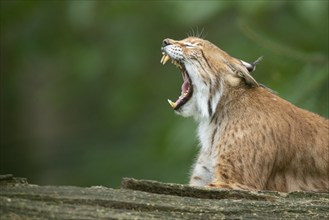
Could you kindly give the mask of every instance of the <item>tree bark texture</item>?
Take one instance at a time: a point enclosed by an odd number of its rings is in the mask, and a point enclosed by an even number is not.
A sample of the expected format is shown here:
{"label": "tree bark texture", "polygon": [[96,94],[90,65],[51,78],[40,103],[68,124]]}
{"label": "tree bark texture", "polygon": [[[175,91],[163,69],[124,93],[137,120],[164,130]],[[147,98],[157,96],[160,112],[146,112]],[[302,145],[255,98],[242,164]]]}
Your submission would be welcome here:
{"label": "tree bark texture", "polygon": [[255,192],[232,190],[221,190],[190,187],[185,185],[164,183],[146,180],[138,180],[130,178],[123,178],[121,189],[114,189],[101,186],[86,187],[64,186],[41,186],[29,184],[22,178],[16,178],[11,175],[1,175],[0,180],[0,219],[225,219],[305,219],[329,219],[329,193],[294,192],[290,193],[266,192]]}

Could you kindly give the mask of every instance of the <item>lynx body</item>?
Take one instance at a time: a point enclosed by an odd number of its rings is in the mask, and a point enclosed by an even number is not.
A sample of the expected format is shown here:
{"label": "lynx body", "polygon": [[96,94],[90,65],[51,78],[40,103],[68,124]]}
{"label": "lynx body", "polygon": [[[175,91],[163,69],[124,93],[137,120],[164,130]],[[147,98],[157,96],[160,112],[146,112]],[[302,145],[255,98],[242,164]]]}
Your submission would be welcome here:
{"label": "lynx body", "polygon": [[234,189],[259,190],[272,190],[286,192],[302,190],[307,191],[329,191],[329,121],[313,113],[299,108],[275,95],[268,89],[260,85],[250,74],[255,68],[255,63],[251,64],[232,57],[208,41],[193,36],[180,41],[165,39],[162,46],[163,57],[161,61],[164,65],[170,59],[180,70],[183,77],[182,94],[175,102],[168,100],[170,104],[177,113],[186,117],[192,116],[199,123],[198,134],[201,146],[198,157],[193,167],[190,182],[191,186],[205,186]]}

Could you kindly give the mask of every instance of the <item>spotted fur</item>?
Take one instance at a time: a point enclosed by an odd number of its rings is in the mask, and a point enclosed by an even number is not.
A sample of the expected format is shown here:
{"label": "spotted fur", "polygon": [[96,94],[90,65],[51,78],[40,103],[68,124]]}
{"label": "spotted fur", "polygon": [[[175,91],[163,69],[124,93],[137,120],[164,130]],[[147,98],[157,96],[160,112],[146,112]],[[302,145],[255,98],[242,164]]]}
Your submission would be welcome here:
{"label": "spotted fur", "polygon": [[250,75],[249,71],[254,70],[254,66],[250,66],[245,62],[232,57],[208,41],[193,36],[180,41],[166,39],[169,45],[176,54],[173,56],[170,51],[166,51],[171,58],[176,57],[185,67],[191,79],[193,88],[193,94],[190,100],[175,111],[183,116],[192,116],[199,123],[198,132],[201,147],[191,175],[190,186],[208,186],[222,188],[256,190],[273,190],[287,192],[299,190],[310,191],[329,191],[329,120],[308,111],[301,109],[282,99],[267,89],[259,85],[255,79]]}

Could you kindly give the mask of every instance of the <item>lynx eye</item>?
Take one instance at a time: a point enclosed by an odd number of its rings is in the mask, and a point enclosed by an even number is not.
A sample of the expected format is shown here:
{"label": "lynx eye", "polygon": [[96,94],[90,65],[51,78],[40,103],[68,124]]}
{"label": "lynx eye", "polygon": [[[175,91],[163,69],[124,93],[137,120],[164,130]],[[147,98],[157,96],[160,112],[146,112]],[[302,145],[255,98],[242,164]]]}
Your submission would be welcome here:
{"label": "lynx eye", "polygon": [[195,45],[187,42],[183,44],[185,45],[184,46],[187,48],[194,48],[195,46]]}

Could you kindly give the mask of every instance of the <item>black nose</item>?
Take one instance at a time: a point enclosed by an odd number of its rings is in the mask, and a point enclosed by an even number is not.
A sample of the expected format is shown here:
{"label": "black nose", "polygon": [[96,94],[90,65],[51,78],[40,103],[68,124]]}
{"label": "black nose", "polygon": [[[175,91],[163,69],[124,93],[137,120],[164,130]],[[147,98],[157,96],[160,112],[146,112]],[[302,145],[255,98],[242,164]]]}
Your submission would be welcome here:
{"label": "black nose", "polygon": [[163,46],[164,47],[168,45],[170,45],[170,40],[168,39],[164,39],[162,44]]}

